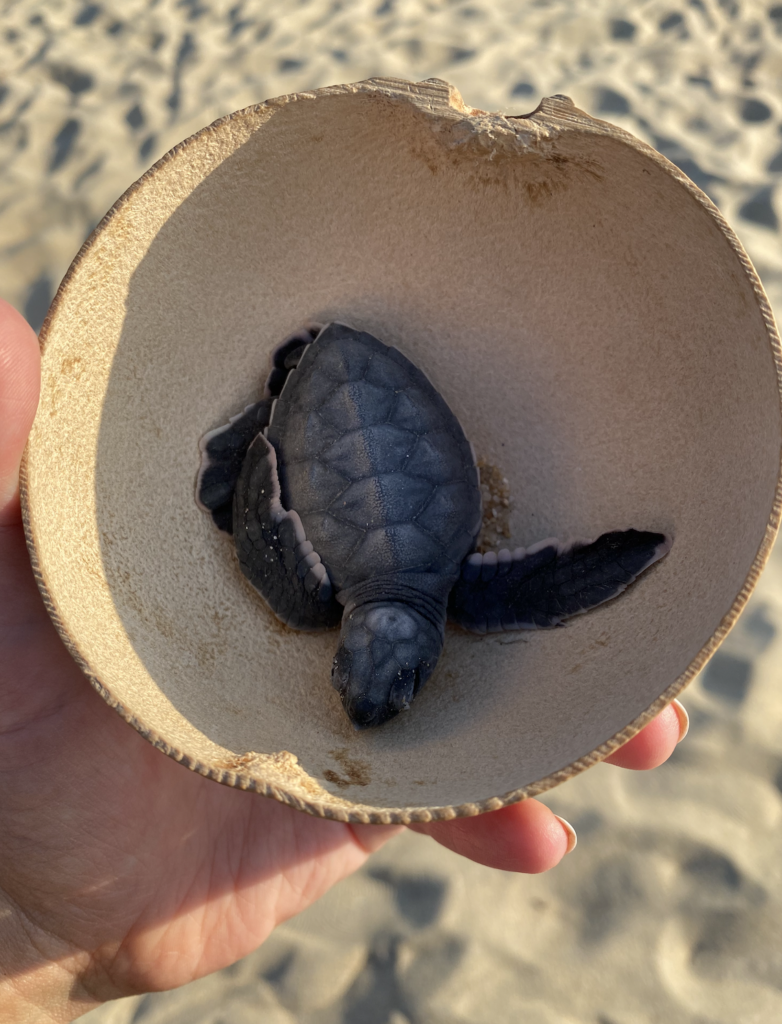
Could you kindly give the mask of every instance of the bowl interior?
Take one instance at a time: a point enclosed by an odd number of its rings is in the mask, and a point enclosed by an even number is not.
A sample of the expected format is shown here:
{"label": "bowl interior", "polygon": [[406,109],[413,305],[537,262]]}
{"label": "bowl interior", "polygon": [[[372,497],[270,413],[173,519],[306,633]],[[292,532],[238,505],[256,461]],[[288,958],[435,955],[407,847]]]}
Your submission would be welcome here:
{"label": "bowl interior", "polygon": [[[68,278],[45,330],[43,399],[27,458],[27,507],[37,561],[60,624],[93,676],[157,740],[229,782],[260,778],[337,815],[352,806],[402,809],[472,804],[554,776],[638,719],[688,668],[731,609],[768,534],[779,468],[780,420],[776,365],[753,277],[709,209],[651,153],[553,103],[490,134],[487,117],[448,105],[448,89],[420,93],[436,104],[367,85],[252,108],[199,134],[142,180],[87,245]],[[508,547],[631,527],[669,532],[673,551],[621,598],[556,630],[476,638],[450,626],[439,667],[410,711],[377,731],[354,733],[329,682],[336,634],[300,635],[279,624],[239,571],[230,541],[194,505],[199,437],[260,396],[272,348],[305,321],[339,319],[395,345],[425,371],[458,416],[479,457],[509,481]]]}

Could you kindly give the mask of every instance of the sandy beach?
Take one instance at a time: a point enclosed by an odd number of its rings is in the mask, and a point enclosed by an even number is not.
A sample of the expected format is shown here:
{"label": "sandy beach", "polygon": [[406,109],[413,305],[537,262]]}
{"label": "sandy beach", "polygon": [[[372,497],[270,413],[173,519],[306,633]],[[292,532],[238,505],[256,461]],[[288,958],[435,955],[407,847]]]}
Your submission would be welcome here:
{"label": "sandy beach", "polygon": [[[758,1024],[782,1020],[782,548],[777,548],[743,616],[717,655],[682,697],[691,717],[691,733],[668,764],[649,774],[636,774],[600,765],[542,798],[578,830],[579,846],[555,871],[535,878],[495,872],[459,858],[420,835],[404,833],[308,911],[283,926],[255,953],[225,970],[176,991],[119,1000],[83,1017],[90,1024],[568,1024]],[[384,75],[416,80],[436,76],[453,82],[471,106],[517,114],[532,111],[542,97],[564,92],[583,109],[633,132],[681,167],[717,204],[745,244],[779,316],[782,301],[782,7],[771,0],[642,0],[631,5],[605,0],[195,0],[0,0],[0,292],[38,328],[72,256],[115,199],[171,146],[225,113],[276,95]]]}

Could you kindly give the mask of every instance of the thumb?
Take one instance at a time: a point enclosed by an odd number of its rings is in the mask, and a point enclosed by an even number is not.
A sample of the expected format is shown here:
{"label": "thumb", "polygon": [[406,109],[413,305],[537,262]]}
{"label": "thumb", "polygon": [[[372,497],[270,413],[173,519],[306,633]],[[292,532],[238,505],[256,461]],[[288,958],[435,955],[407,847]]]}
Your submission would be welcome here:
{"label": "thumb", "polygon": [[18,477],[21,458],[38,404],[40,384],[40,353],[36,335],[18,311],[6,301],[0,299],[0,526],[19,523]]}

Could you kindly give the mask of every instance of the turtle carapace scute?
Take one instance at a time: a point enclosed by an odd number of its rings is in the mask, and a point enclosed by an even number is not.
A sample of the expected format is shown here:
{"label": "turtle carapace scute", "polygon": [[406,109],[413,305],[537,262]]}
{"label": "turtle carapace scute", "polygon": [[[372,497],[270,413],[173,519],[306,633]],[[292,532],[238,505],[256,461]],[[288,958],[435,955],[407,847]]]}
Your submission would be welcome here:
{"label": "turtle carapace scute", "polygon": [[631,530],[608,532],[589,544],[545,540],[531,547],[480,554],[475,549],[482,522],[482,502],[475,456],[458,420],[425,375],[395,348],[340,323],[307,326],[276,348],[262,399],[201,439],[196,501],[220,529],[233,534],[241,570],[281,621],[298,631],[342,627],[331,679],[355,728],[378,726],[407,709],[433,671],[443,647],[446,617],[477,634],[555,626],[620,594],[638,575],[670,550],[671,541],[662,533]]}

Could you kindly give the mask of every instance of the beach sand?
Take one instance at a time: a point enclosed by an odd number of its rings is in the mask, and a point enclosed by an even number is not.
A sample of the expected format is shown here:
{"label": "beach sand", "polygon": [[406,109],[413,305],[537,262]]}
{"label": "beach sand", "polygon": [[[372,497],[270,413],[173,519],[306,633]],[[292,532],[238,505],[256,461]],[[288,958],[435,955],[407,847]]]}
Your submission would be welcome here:
{"label": "beach sand", "polygon": [[[117,1001],[85,1016],[89,1024],[338,1024],[759,1024],[782,1020],[782,550],[778,547],[739,624],[699,679],[683,694],[692,722],[690,735],[666,766],[640,775],[600,765],[543,797],[579,831],[578,849],[551,873],[533,878],[495,872],[460,859],[421,835],[402,834],[310,910],[280,928],[259,950],[236,965],[177,991]],[[731,0],[620,3],[609,0],[427,0],[127,0],[108,2],[0,0],[0,291],[39,327],[57,284],[84,238],[119,194],[174,143],[223,114],[274,95],[380,75],[417,79],[437,76],[455,83],[469,105],[512,113],[530,112],[544,95],[566,93],[588,112],[619,124],[664,152],[716,201],[747,247],[777,311],[782,308],[782,4]]]}

